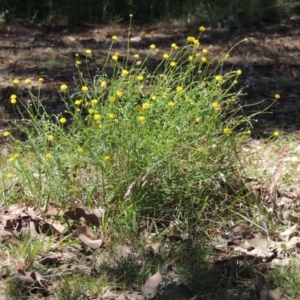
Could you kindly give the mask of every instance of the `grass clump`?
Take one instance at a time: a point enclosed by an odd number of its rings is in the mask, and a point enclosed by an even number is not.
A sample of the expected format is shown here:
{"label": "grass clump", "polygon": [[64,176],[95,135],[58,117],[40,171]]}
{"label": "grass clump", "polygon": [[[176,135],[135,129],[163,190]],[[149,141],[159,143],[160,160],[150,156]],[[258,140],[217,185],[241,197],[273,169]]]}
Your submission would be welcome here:
{"label": "grass clump", "polygon": [[[230,202],[230,207],[235,206],[230,194],[237,183],[236,150],[242,138],[247,135],[245,117],[239,116],[235,104],[238,96],[233,87],[242,71],[236,70],[223,74],[221,70],[227,55],[209,60],[207,50],[201,48],[198,38],[188,36],[186,44],[182,47],[172,44],[169,53],[162,54],[162,61],[152,73],[148,71],[147,60],[158,53],[154,44],[150,46],[147,56],[142,59],[131,53],[129,43],[125,58],[113,51],[113,43],[118,39],[115,35],[106,62],[101,71],[93,78],[80,72],[83,62],[76,56],[76,63],[79,73],[75,88],[62,84],[59,91],[66,110],[55,116],[44,106],[39,97],[43,82],[40,77],[38,92],[31,90],[31,99],[24,99],[11,94],[10,102],[27,126],[19,122],[14,124],[27,135],[27,140],[21,143],[8,132],[4,136],[14,142],[3,168],[1,193],[7,203],[15,201],[14,193],[4,193],[13,186],[22,185],[22,193],[40,206],[56,203],[63,208],[69,207],[75,197],[86,207],[104,207],[107,212],[103,222],[104,227],[111,223],[118,232],[128,231],[135,232],[142,221],[147,218],[162,223],[178,220],[187,228],[195,228],[205,216],[224,213],[224,197]],[[86,49],[86,57],[92,56],[92,50]],[[200,27],[200,32],[204,31],[205,27]],[[106,75],[111,68],[111,76]]]}

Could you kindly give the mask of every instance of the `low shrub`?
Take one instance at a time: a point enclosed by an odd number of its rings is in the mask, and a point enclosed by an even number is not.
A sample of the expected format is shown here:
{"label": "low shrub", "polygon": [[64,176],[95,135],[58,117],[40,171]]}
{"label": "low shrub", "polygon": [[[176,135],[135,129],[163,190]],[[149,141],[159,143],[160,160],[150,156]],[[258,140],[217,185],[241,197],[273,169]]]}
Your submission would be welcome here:
{"label": "low shrub", "polygon": [[[38,79],[38,91],[30,90],[31,99],[23,99],[11,94],[10,100],[17,114],[21,116],[22,121],[14,123],[18,129],[26,134],[28,140],[20,142],[9,131],[2,134],[13,143],[4,166],[5,172],[2,179],[2,194],[8,203],[20,199],[43,206],[53,202],[64,208],[72,206],[76,198],[85,207],[104,207],[107,211],[105,220],[110,220],[118,230],[136,230],[143,220],[152,219],[155,223],[176,220],[193,229],[211,215],[226,215],[238,202],[234,196],[239,189],[237,150],[241,142],[247,135],[248,118],[239,113],[237,103],[239,91],[234,87],[242,70],[233,70],[227,73],[222,72],[222,66],[230,53],[213,58],[200,46],[199,39],[205,28],[201,26],[199,38],[189,36],[185,45],[180,48],[173,42],[169,52],[162,55],[162,60],[153,72],[148,71],[147,60],[158,53],[155,45],[150,45],[146,58],[132,53],[128,42],[127,57],[122,59],[119,53],[113,52],[113,44],[119,37],[113,36],[106,62],[101,71],[92,78],[82,73],[81,68],[92,54],[92,49],[86,49],[86,60],[82,61],[76,56],[76,66],[78,70],[78,85],[73,87],[62,84],[58,90],[66,109],[59,114],[53,114],[47,110],[39,95],[43,85],[43,78]],[[108,66],[112,67],[112,76],[107,76],[106,71]],[[14,83],[21,89],[20,81],[15,78]],[[30,81],[25,79],[25,84],[29,85]]]}

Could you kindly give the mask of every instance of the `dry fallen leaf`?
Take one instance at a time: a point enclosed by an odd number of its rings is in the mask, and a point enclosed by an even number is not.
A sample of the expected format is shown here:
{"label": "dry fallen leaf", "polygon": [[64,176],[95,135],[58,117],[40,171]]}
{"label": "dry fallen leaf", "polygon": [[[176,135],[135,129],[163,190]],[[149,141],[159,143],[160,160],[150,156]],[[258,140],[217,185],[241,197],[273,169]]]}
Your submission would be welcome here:
{"label": "dry fallen leaf", "polygon": [[280,267],[285,267],[289,265],[290,261],[288,257],[281,259],[275,258],[271,261],[270,266],[270,268],[275,269],[273,268]]}
{"label": "dry fallen leaf", "polygon": [[283,238],[285,237],[287,241],[289,238],[289,236],[297,231],[297,228],[298,224],[293,224],[295,225],[287,229],[281,233],[280,232],[280,236],[284,237]]}
{"label": "dry fallen leaf", "polygon": [[119,295],[118,296],[115,300],[127,300],[127,298],[125,293],[122,293]]}
{"label": "dry fallen leaf", "polygon": [[298,244],[300,243],[300,237],[296,236],[295,236],[290,239],[291,240],[283,244],[287,246],[285,247],[288,249],[294,248]]}
{"label": "dry fallen leaf", "polygon": [[87,236],[88,238],[93,239],[93,232],[88,226],[76,225],[78,235],[83,234]]}
{"label": "dry fallen leaf", "polygon": [[128,255],[132,254],[132,247],[131,247],[127,245],[117,245],[115,249],[117,255],[121,257],[126,258]]}
{"label": "dry fallen leaf", "polygon": [[27,285],[30,285],[35,283],[35,280],[29,275],[19,275],[19,274],[14,276],[10,279],[13,280],[15,279],[18,280]]}
{"label": "dry fallen leaf", "polygon": [[231,231],[237,234],[241,234],[245,232],[249,232],[251,231],[251,227],[248,224],[244,223],[241,223],[237,224],[230,228]]}
{"label": "dry fallen leaf", "polygon": [[8,240],[8,242],[9,242],[15,245],[20,246],[21,245],[21,241],[14,237],[10,237]]}
{"label": "dry fallen leaf", "polygon": [[35,271],[36,272],[31,272],[30,275],[32,278],[38,282],[40,286],[45,287],[42,283],[42,281],[46,281],[45,280],[40,274],[41,273],[39,273]]}
{"label": "dry fallen leaf", "polygon": [[106,300],[115,300],[118,295],[118,294],[108,291],[106,291],[105,294],[103,294],[101,299]]}
{"label": "dry fallen leaf", "polygon": [[76,220],[83,218],[88,222],[97,227],[101,226],[100,225],[100,221],[99,217],[95,214],[91,213],[93,214],[86,213],[84,209],[79,207],[74,208],[69,208],[65,213],[65,215],[71,219]]}
{"label": "dry fallen leaf", "polygon": [[0,237],[9,236],[14,236],[14,234],[9,230],[0,229]]}
{"label": "dry fallen leaf", "polygon": [[80,234],[78,237],[84,244],[90,248],[95,250],[96,249],[100,248],[102,244],[102,240],[101,239],[95,240],[93,240],[89,238],[84,234]]}
{"label": "dry fallen leaf", "polygon": [[56,221],[52,219],[45,219],[45,222],[49,224],[51,226],[58,232],[61,234],[65,231],[66,227],[57,221]]}
{"label": "dry fallen leaf", "polygon": [[38,233],[36,229],[35,223],[32,221],[30,221],[29,224],[29,231],[31,236],[37,236],[38,234]]}
{"label": "dry fallen leaf", "polygon": [[44,212],[46,215],[53,216],[62,216],[64,212],[63,211],[63,210],[58,208],[54,206],[51,207],[45,208],[44,207]]}
{"label": "dry fallen leaf", "polygon": [[273,290],[269,290],[267,294],[268,300],[280,300],[282,296],[282,293],[280,289],[281,288],[277,288]]}
{"label": "dry fallen leaf", "polygon": [[144,295],[147,295],[156,294],[156,293],[158,290],[159,286],[162,281],[162,277],[159,271],[156,273],[148,279],[141,289]]}
{"label": "dry fallen leaf", "polygon": [[260,300],[269,300],[268,297],[268,290],[264,289],[260,292]]}
{"label": "dry fallen leaf", "polygon": [[271,185],[269,189],[269,196],[272,202],[273,210],[274,213],[276,213],[276,187],[279,180],[284,171],[284,168],[282,166],[278,166],[276,169]]}
{"label": "dry fallen leaf", "polygon": [[152,243],[149,245],[153,251],[153,253],[157,254],[160,253],[161,247],[161,245],[162,247],[161,242],[154,242],[156,243]]}
{"label": "dry fallen leaf", "polygon": [[274,242],[271,240],[267,238],[263,237],[259,237],[255,238],[246,240],[244,244],[247,248],[250,247],[259,247],[266,250],[266,249],[273,248],[275,245],[276,247],[276,242]]}

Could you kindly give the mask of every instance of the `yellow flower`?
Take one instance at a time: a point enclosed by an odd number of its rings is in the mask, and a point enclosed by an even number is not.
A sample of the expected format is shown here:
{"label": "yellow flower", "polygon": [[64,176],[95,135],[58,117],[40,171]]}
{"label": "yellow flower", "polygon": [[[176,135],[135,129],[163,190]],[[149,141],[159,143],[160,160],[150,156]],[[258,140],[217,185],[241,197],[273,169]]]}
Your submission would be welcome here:
{"label": "yellow flower", "polygon": [[110,103],[114,103],[116,100],[116,98],[112,96],[110,98],[109,96],[109,101]]}
{"label": "yellow flower", "polygon": [[61,124],[65,124],[67,120],[65,120],[67,119],[63,117],[62,118],[61,117],[59,121]]}
{"label": "yellow flower", "polygon": [[103,125],[101,124],[99,124],[98,128],[101,129],[103,129]]}
{"label": "yellow flower", "polygon": [[85,106],[87,107],[91,105],[91,102],[87,101],[86,100]]}
{"label": "yellow flower", "polygon": [[218,82],[222,82],[223,79],[221,75],[217,75],[216,77],[215,75],[215,80]]}
{"label": "yellow flower", "polygon": [[175,103],[172,101],[170,101],[170,103],[169,101],[167,105],[171,108],[175,106]]}
{"label": "yellow flower", "polygon": [[142,61],[137,61],[136,64],[138,66],[142,64]]}
{"label": "yellow flower", "polygon": [[112,35],[112,40],[115,41],[119,40],[118,39],[118,38],[115,34],[113,37]]}
{"label": "yellow flower", "polygon": [[134,58],[138,59],[140,57],[139,54],[134,54]]}
{"label": "yellow flower", "polygon": [[178,49],[178,47],[176,43],[172,43],[171,46],[171,48],[175,49],[174,50]]}
{"label": "yellow flower", "polygon": [[98,102],[98,100],[96,99],[94,99],[91,101],[93,105],[96,105]]}
{"label": "yellow flower", "polygon": [[113,113],[110,113],[109,116],[110,119],[115,119],[116,117],[117,116]]}
{"label": "yellow flower", "polygon": [[133,14],[129,14],[129,17],[132,18],[133,16]]}
{"label": "yellow flower", "polygon": [[274,137],[279,137],[280,133],[279,131],[275,131],[273,134]]}
{"label": "yellow flower", "polygon": [[200,46],[200,43],[198,39],[195,39],[193,42],[194,44],[198,46],[199,44]]}
{"label": "yellow flower", "polygon": [[50,159],[52,155],[49,153],[48,152],[45,156],[46,159]]}
{"label": "yellow flower", "polygon": [[88,93],[88,87],[86,86],[82,86],[82,90],[81,88],[82,92],[86,93],[87,91]]}
{"label": "yellow flower", "polygon": [[200,123],[201,119],[202,118],[197,117],[195,120],[195,123]]}
{"label": "yellow flower", "polygon": [[154,101],[158,100],[157,99],[157,96],[154,95],[150,98]]}
{"label": "yellow flower", "polygon": [[18,78],[14,78],[16,79],[13,79],[13,83],[16,85],[20,83],[18,82],[20,82]]}
{"label": "yellow flower", "polygon": [[251,130],[248,130],[246,133],[246,134],[251,135],[252,134]]}
{"label": "yellow flower", "polygon": [[138,118],[141,123],[144,123],[146,120],[145,116],[139,116],[139,118]]}
{"label": "yellow flower", "polygon": [[115,56],[119,56],[119,52],[115,52],[114,54]]}
{"label": "yellow flower", "polygon": [[237,84],[238,82],[239,81],[235,80],[234,79],[233,84]]}
{"label": "yellow flower", "polygon": [[9,173],[6,175],[7,179],[11,179],[15,176],[11,173]]}
{"label": "yellow flower", "polygon": [[68,89],[68,86],[66,84],[62,84],[60,88],[61,91],[64,92]]}
{"label": "yellow flower", "polygon": [[280,99],[281,95],[280,97],[280,94],[275,94],[274,98],[275,96],[275,99]]}
{"label": "yellow flower", "polygon": [[24,80],[25,85],[26,84],[30,84],[31,82],[32,81],[28,78]]}
{"label": "yellow flower", "polygon": [[85,53],[88,55],[91,55],[92,51],[91,49],[86,49]]}
{"label": "yellow flower", "polygon": [[77,60],[76,61],[76,65],[80,65],[81,63],[81,61]]}
{"label": "yellow flower", "polygon": [[16,159],[12,156],[10,157],[9,157],[8,161],[11,162],[12,162]]}
{"label": "yellow flower", "polygon": [[163,54],[163,58],[166,59],[170,58],[169,57],[169,54]]}
{"label": "yellow flower", "polygon": [[202,51],[205,55],[206,53],[207,55],[208,51],[207,49],[203,49]]}
{"label": "yellow flower", "polygon": [[110,156],[104,156],[104,158],[103,158],[105,162],[107,162],[111,160]]}
{"label": "yellow flower", "polygon": [[77,150],[78,153],[83,153],[84,152],[83,148],[79,147]]}
{"label": "yellow flower", "polygon": [[217,102],[213,102],[212,105],[212,107],[216,109],[220,108],[220,104]]}
{"label": "yellow flower", "polygon": [[203,32],[207,29],[203,26],[200,26],[199,29],[199,31]]}
{"label": "yellow flower", "polygon": [[169,65],[172,67],[174,67],[178,64],[174,61],[173,61],[169,63],[171,64]]}
{"label": "yellow flower", "polygon": [[138,75],[137,78],[138,81],[143,81],[144,79],[143,75]]}
{"label": "yellow flower", "polygon": [[143,110],[147,110],[150,109],[150,104],[148,103],[143,103],[142,106]]}
{"label": "yellow flower", "polygon": [[74,104],[77,106],[79,106],[82,102],[82,100],[75,100]]}
{"label": "yellow flower", "polygon": [[129,74],[129,71],[128,71],[124,69],[123,71],[122,69],[122,76],[125,77]]}
{"label": "yellow flower", "polygon": [[95,122],[96,121],[100,121],[101,119],[101,115],[99,114],[95,114],[94,117]]}
{"label": "yellow flower", "polygon": [[142,110],[142,106],[140,105],[136,105],[135,108],[135,110],[139,112],[140,111]]}
{"label": "yellow flower", "polygon": [[10,100],[11,104],[16,104],[17,100],[16,97],[17,96],[13,94],[12,96],[11,94]]}
{"label": "yellow flower", "polygon": [[201,57],[201,61],[204,63],[208,63],[206,62],[208,61],[206,57],[202,56],[204,57]]}
{"label": "yellow flower", "polygon": [[7,131],[4,131],[3,134],[4,137],[7,137],[11,134]]}
{"label": "yellow flower", "polygon": [[187,39],[188,42],[194,42],[195,38],[196,37],[190,36],[188,36]]}
{"label": "yellow flower", "polygon": [[122,97],[123,93],[122,91],[117,91],[116,94],[119,98]]}
{"label": "yellow flower", "polygon": [[102,81],[100,84],[101,89],[102,88],[106,88],[107,84],[106,81]]}
{"label": "yellow flower", "polygon": [[118,60],[118,56],[117,55],[113,55],[112,58],[112,60],[117,61]]}
{"label": "yellow flower", "polygon": [[150,46],[150,50],[151,48],[152,50],[156,48],[155,44],[151,44]]}
{"label": "yellow flower", "polygon": [[193,56],[189,56],[188,60],[189,58],[189,61],[192,61],[194,59]]}
{"label": "yellow flower", "polygon": [[179,93],[183,93],[184,90],[183,89],[181,86],[177,86],[176,91]]}
{"label": "yellow flower", "polygon": [[225,135],[226,133],[227,135],[231,133],[231,129],[227,127],[226,128],[225,127],[223,131]]}
{"label": "yellow flower", "polygon": [[41,77],[37,80],[41,83],[45,82],[43,81],[45,80]]}
{"label": "yellow flower", "polygon": [[54,140],[54,136],[52,135],[48,135],[47,138],[48,141],[53,141]]}
{"label": "yellow flower", "polygon": [[88,112],[90,114],[92,114],[96,111],[93,109],[89,109]]}
{"label": "yellow flower", "polygon": [[237,74],[238,76],[242,74],[242,71],[241,70],[237,70]]}

